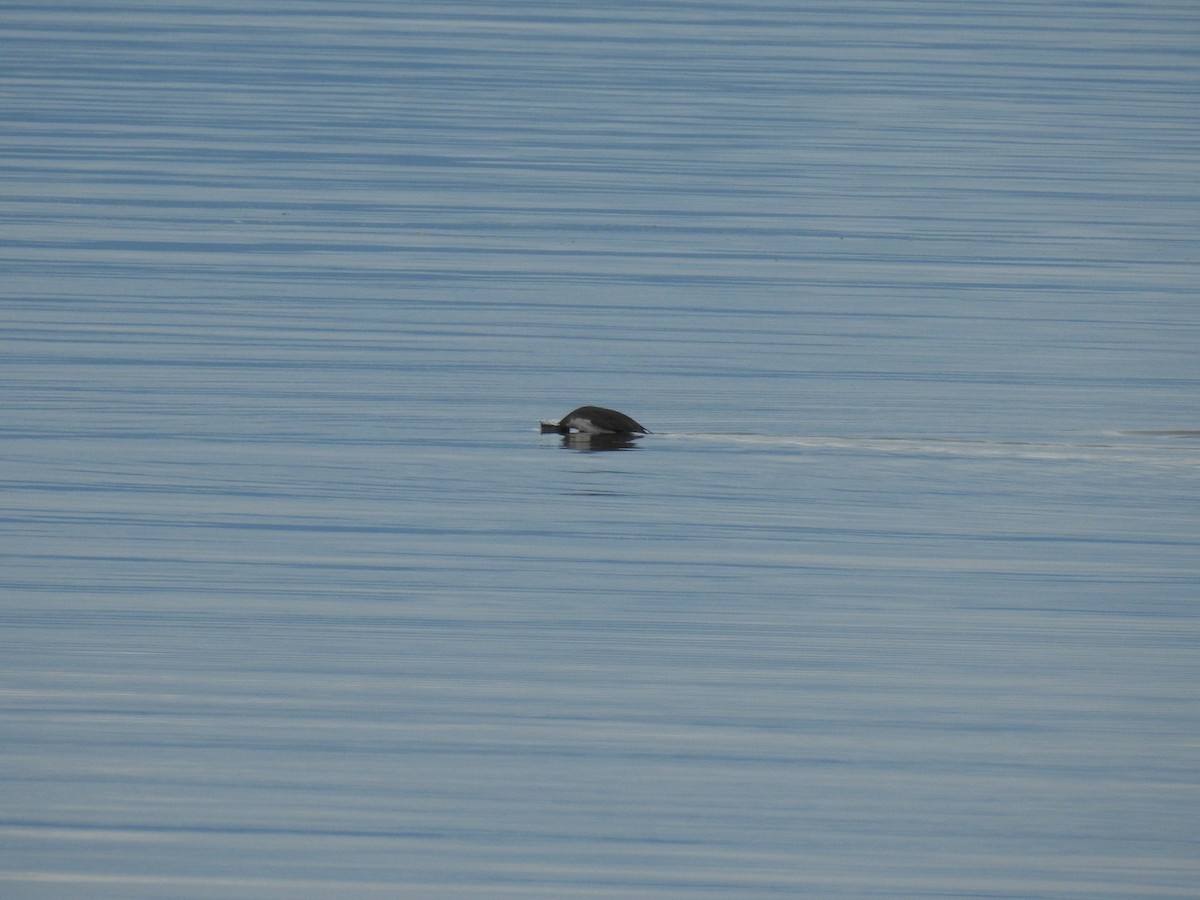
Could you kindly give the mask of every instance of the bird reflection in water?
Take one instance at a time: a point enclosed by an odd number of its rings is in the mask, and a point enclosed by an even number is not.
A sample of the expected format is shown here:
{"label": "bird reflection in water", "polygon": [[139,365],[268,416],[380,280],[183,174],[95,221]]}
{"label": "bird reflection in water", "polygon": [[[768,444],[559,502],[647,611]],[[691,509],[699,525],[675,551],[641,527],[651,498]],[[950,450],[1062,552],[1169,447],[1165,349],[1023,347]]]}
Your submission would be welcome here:
{"label": "bird reflection in water", "polygon": [[635,440],[641,435],[623,434],[599,434],[574,433],[562,435],[561,448],[585,452],[590,452],[612,450],[630,450],[639,449]]}

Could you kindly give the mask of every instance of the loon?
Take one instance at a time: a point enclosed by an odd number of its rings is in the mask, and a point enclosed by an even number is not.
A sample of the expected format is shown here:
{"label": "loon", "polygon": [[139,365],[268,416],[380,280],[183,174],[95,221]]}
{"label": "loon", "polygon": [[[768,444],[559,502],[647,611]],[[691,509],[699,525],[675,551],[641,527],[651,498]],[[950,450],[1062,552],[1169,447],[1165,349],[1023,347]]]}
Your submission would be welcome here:
{"label": "loon", "polygon": [[564,434],[572,433],[609,435],[614,434],[628,435],[635,434],[649,434],[649,430],[628,416],[615,410],[594,406],[583,406],[572,411],[557,422],[547,421],[540,421],[542,433],[554,432]]}

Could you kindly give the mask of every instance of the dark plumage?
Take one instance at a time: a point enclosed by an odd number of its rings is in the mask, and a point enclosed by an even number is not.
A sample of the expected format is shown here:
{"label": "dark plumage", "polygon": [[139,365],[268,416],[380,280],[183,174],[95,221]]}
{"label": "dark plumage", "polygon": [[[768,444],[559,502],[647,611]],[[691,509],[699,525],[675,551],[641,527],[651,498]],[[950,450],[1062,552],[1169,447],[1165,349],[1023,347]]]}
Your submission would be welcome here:
{"label": "dark plumage", "polygon": [[595,406],[583,406],[572,411],[557,422],[541,422],[543,432],[555,432],[567,434],[573,431],[583,434],[646,434],[650,431],[627,415],[614,410]]}

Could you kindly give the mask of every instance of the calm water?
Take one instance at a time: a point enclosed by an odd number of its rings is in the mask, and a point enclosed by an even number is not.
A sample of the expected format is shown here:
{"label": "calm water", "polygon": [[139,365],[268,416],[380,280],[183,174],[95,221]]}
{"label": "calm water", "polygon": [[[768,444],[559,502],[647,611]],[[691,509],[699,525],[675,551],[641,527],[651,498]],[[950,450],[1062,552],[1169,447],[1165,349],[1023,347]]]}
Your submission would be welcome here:
{"label": "calm water", "polygon": [[[1195,897],[1200,877],[1200,103],[1200,12],[1193,3],[551,3],[214,3],[23,4],[1,11],[0,172],[0,892],[7,898],[523,897]],[[587,452],[535,427],[585,402],[616,406],[656,431],[622,452]]]}

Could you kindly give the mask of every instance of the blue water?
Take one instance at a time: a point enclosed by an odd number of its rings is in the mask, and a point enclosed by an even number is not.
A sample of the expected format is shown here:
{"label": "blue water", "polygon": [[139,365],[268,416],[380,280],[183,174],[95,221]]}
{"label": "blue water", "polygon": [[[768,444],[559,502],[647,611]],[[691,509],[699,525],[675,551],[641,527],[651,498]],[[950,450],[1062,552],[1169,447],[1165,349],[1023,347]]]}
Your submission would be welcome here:
{"label": "blue water", "polygon": [[[257,3],[16,5],[0,14],[0,784],[0,893],[7,897],[1194,897],[1200,880],[1200,186],[1200,12],[1191,3],[691,3],[644,4]],[[588,402],[620,408],[656,433],[603,453],[536,427]]]}

